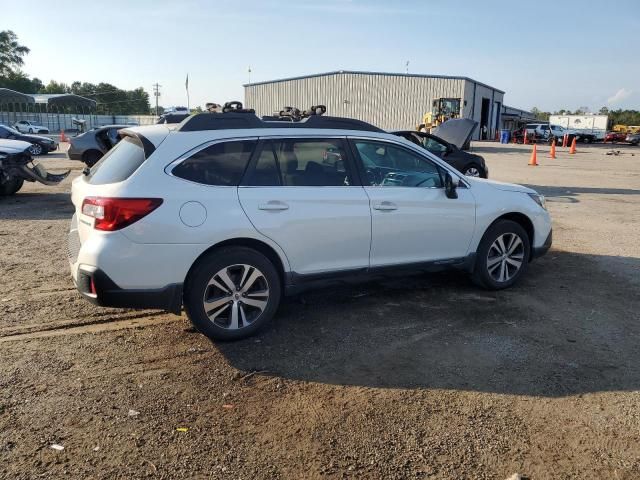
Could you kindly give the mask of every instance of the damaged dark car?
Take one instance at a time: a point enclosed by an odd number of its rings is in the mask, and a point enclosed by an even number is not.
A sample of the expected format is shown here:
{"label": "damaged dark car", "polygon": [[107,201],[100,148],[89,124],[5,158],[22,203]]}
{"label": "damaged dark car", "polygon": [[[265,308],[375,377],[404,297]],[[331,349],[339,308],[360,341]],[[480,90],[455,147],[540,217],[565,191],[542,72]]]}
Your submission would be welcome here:
{"label": "damaged dark car", "polygon": [[21,189],[25,181],[30,182],[38,182],[47,185],[57,185],[69,175],[69,171],[60,174],[48,173],[41,164],[35,163],[30,152],[31,144],[25,141],[0,139],[0,196],[6,196],[15,194]]}
{"label": "damaged dark car", "polygon": [[119,142],[118,130],[131,127],[123,124],[124,125],[109,125],[96,128],[75,137],[70,137],[70,144],[67,153],[69,159],[83,161],[89,168],[94,165],[114,146]]}

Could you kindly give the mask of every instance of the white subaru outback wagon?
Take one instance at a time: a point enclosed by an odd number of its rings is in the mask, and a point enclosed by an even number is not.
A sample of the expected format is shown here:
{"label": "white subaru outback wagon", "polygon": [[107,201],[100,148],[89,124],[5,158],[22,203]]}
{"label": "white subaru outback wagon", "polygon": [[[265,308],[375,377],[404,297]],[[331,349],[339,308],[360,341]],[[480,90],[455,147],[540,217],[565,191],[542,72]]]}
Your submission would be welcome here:
{"label": "white subaru outback wagon", "polygon": [[160,125],[121,130],[122,140],[92,168],[73,181],[72,196],[75,212],[69,234],[69,258],[74,282],[81,294],[95,304],[112,307],[157,308],[180,314],[182,307],[198,330],[213,339],[237,339],[253,333],[274,316],[283,295],[349,278],[375,276],[402,269],[431,271],[451,267],[467,270],[476,284],[491,290],[512,286],[525,272],[528,262],[546,252],[551,244],[551,223],[543,197],[527,187],[465,177],[441,160],[408,141],[359,120],[315,115],[295,123],[259,118],[253,113],[202,113],[188,118],[176,127]]}

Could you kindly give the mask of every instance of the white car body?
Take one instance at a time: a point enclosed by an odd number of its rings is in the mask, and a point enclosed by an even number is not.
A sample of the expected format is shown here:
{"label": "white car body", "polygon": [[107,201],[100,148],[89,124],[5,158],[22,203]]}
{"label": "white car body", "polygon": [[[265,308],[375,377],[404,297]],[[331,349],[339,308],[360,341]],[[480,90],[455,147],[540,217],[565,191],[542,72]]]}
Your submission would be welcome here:
{"label": "white car body", "polygon": [[[163,292],[165,299],[179,296],[179,303],[151,305],[179,312],[183,287],[192,268],[203,254],[220,245],[255,242],[275,253],[284,274],[283,291],[295,291],[299,279],[417,264],[462,265],[472,260],[488,227],[503,216],[528,218],[532,230],[531,257],[546,252],[551,242],[551,222],[548,212],[532,199],[533,190],[522,186],[466,177],[435,156],[404,139],[390,134],[371,131],[279,128],[222,130],[178,131],[173,127],[158,125],[126,129],[126,135],[143,137],[152,153],[125,181],[95,185],[83,175],[72,181],[72,200],[76,210],[69,235],[71,273],[75,283],[85,296],[99,304],[118,306],[151,306],[145,302],[128,305],[125,301],[100,301],[99,292],[88,291],[85,276],[99,270],[109,278],[109,284],[124,292]],[[370,140],[401,147],[436,164],[459,183],[457,199],[447,198],[443,188],[368,186],[215,186],[196,183],[172,175],[172,169],[203,147],[219,142],[267,138],[321,138]],[[82,212],[86,197],[131,198],[162,198],[162,205],[133,224],[116,231],[102,231],[94,228],[95,218]]]}
{"label": "white car body", "polygon": [[14,124],[14,128],[22,133],[31,133],[35,134],[42,133],[49,133],[49,129],[43,126],[36,124],[32,122],[22,120],[24,121],[19,121]]}

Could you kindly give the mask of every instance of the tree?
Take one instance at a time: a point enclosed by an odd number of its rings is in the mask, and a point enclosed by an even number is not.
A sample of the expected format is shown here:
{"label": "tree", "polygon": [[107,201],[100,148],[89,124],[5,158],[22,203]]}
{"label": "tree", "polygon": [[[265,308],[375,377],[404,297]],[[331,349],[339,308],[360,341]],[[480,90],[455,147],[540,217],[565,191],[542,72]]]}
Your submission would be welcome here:
{"label": "tree", "polygon": [[531,112],[537,120],[546,121],[548,121],[550,114],[551,116],[550,112],[545,112],[540,110],[536,107],[531,108]]}
{"label": "tree", "polygon": [[16,69],[22,66],[24,62],[22,57],[29,53],[30,49],[18,43],[16,34],[10,30],[0,31],[0,76],[7,76]]}
{"label": "tree", "polygon": [[38,93],[43,87],[42,82],[37,78],[30,79],[26,74],[18,70],[14,72],[10,72],[5,76],[0,76],[0,88],[5,88],[29,94]]}
{"label": "tree", "polygon": [[600,108],[598,113],[601,115],[607,115],[609,114],[609,110],[608,107],[604,106]]}
{"label": "tree", "polygon": [[70,93],[70,87],[64,83],[60,82],[56,82],[55,80],[51,80],[45,87],[40,89],[39,93],[48,94],[59,94]]}

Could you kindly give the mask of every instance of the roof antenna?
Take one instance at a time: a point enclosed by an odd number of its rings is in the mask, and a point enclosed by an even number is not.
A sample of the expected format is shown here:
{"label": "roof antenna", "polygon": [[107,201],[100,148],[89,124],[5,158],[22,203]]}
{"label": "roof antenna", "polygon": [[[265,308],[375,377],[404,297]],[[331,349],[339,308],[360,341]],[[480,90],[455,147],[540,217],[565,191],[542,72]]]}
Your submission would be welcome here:
{"label": "roof antenna", "polygon": [[407,59],[405,66],[406,69],[405,73],[408,74],[409,74],[409,65],[410,61],[408,60]]}

